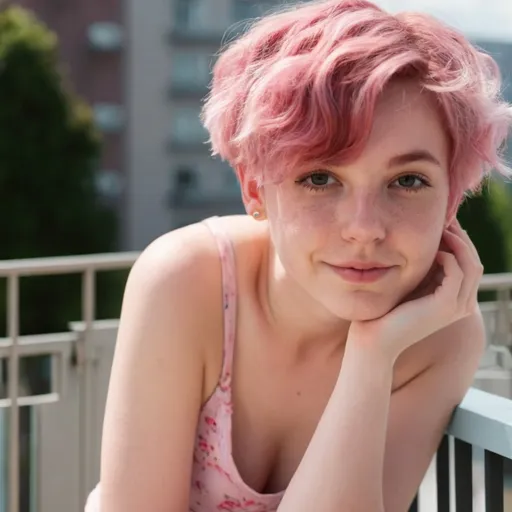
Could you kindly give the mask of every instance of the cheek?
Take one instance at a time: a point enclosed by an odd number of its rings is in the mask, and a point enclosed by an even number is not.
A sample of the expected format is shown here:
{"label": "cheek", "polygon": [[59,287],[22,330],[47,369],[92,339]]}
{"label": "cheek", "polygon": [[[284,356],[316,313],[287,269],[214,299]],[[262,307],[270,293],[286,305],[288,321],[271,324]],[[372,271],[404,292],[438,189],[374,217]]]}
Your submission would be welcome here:
{"label": "cheek", "polygon": [[440,245],[446,217],[446,209],[436,203],[424,202],[426,203],[402,212],[394,219],[391,238],[395,240],[396,244],[406,261],[404,276],[412,287],[416,286],[430,270]]}
{"label": "cheek", "polygon": [[287,190],[281,190],[277,187],[274,194],[267,199],[267,213],[275,242],[279,240],[294,245],[298,244],[302,246],[309,245],[314,241],[320,241],[327,237],[339,220],[336,214],[336,205],[339,201],[326,197],[320,193],[314,193],[305,198],[299,194],[292,194]]}
{"label": "cheek", "polygon": [[412,197],[389,197],[382,205],[381,215],[385,218],[389,228],[392,229],[399,226],[410,234],[410,236],[428,239],[440,237],[446,221],[448,196],[447,191],[441,186],[439,190],[428,190],[427,192],[409,193]]}

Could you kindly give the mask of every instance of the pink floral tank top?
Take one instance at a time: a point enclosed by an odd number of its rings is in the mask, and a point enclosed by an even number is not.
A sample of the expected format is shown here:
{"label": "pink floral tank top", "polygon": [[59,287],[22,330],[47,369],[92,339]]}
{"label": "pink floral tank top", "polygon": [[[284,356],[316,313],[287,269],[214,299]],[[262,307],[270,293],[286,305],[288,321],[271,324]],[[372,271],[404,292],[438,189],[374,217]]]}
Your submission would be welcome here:
{"label": "pink floral tank top", "polygon": [[[224,332],[223,363],[221,376],[213,393],[203,406],[199,416],[193,458],[192,480],[190,489],[189,512],[215,512],[219,511],[238,512],[276,512],[284,493],[262,494],[255,491],[244,482],[238,471],[232,455],[232,404],[231,381],[233,356],[235,344],[237,292],[235,258],[232,244],[222,227],[222,220],[216,217],[202,221],[208,226],[216,240],[222,267],[222,278],[224,310]],[[99,485],[90,495],[85,512],[100,512],[100,490]]]}

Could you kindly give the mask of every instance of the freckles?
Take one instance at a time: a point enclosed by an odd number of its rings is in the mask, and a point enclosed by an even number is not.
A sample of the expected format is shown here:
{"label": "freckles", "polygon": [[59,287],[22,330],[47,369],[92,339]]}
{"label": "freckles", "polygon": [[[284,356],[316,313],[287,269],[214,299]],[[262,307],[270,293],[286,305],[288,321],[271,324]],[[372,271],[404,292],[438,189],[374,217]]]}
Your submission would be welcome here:
{"label": "freckles", "polygon": [[412,198],[406,201],[400,201],[395,204],[389,209],[388,214],[393,223],[410,226],[417,229],[425,229],[429,232],[438,228],[438,226],[443,225],[445,216],[446,206],[445,202],[433,196],[432,197],[418,198]]}
{"label": "freckles", "polygon": [[330,201],[324,200],[326,201],[317,201],[308,205],[305,209],[305,214],[310,221],[316,225],[320,223],[323,225],[336,223],[337,219],[336,211],[336,207]]}
{"label": "freckles", "polygon": [[327,198],[317,197],[314,201],[300,202],[296,202],[292,208],[290,208],[287,214],[287,222],[294,225],[299,225],[302,230],[318,230],[319,228],[328,226],[337,222],[336,207]]}
{"label": "freckles", "polygon": [[381,212],[382,215],[386,215],[395,226],[398,225],[409,222],[410,220],[410,215],[404,205],[399,202],[393,204],[391,208],[386,212]]}

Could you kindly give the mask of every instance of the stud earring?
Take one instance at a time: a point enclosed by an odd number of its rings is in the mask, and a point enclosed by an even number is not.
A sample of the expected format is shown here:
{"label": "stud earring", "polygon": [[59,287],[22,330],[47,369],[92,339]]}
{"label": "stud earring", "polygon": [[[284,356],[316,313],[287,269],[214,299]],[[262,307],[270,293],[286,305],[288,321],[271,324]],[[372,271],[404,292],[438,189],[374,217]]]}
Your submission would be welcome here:
{"label": "stud earring", "polygon": [[252,214],[253,218],[257,220],[261,217],[261,213],[258,211],[254,211]]}

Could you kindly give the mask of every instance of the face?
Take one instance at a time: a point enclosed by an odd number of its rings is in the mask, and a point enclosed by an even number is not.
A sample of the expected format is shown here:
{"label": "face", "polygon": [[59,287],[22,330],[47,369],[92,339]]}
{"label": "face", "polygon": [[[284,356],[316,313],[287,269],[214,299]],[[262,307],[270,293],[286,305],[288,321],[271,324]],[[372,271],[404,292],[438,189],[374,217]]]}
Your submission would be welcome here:
{"label": "face", "polygon": [[355,161],[340,167],[312,169],[306,173],[291,177],[276,185],[266,185],[259,196],[268,219],[272,239],[282,270],[314,300],[336,316],[348,320],[367,320],[383,316],[419,285],[432,267],[445,225],[449,191],[448,176],[448,143],[433,98],[413,84],[401,82],[389,85],[377,106],[372,132],[363,154]]}

